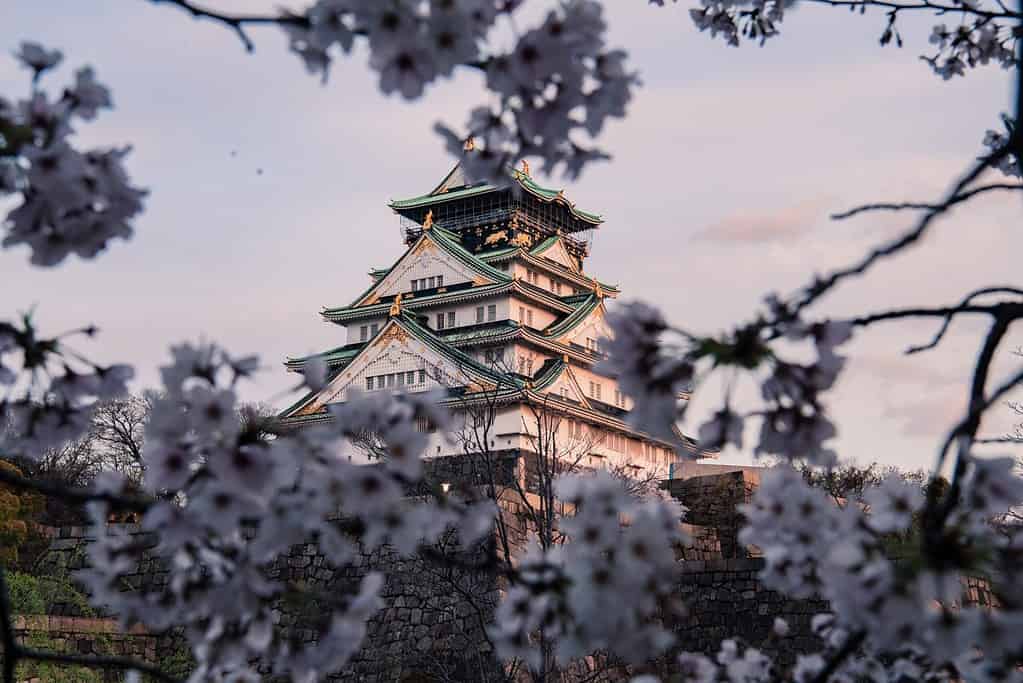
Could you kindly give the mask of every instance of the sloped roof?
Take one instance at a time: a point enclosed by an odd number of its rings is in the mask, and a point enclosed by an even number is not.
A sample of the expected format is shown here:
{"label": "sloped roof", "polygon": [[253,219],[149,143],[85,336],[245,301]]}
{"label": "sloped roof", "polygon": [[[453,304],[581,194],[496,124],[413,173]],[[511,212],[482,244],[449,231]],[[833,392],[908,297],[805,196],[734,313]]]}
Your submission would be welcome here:
{"label": "sloped roof", "polygon": [[[373,341],[385,334],[390,327],[395,325],[464,371],[471,377],[489,382],[498,387],[511,385],[521,388],[524,384],[514,376],[495,371],[437,337],[432,331],[418,323],[414,314],[403,311],[398,315],[391,317],[372,339],[354,349],[354,354],[344,360],[342,365],[331,372],[327,384],[336,377],[343,367],[351,364],[373,346]],[[295,403],[280,413],[280,418],[289,418],[291,414],[307,405],[325,390],[309,392]],[[297,368],[315,355],[292,361]],[[340,347],[320,355],[324,356],[347,349],[347,347]]]}
{"label": "sloped roof", "polygon": [[[396,211],[419,208],[500,190],[502,187],[486,182],[471,183],[465,174],[460,161],[430,193],[405,199],[393,200],[388,203],[389,207]],[[595,226],[603,222],[602,217],[598,214],[581,210],[564,197],[563,191],[544,187],[535,182],[528,174],[522,171],[509,169],[509,175],[520,187],[539,200],[545,203],[557,203],[566,207],[573,216]]]}
{"label": "sloped roof", "polygon": [[374,282],[355,299],[349,307],[359,306],[402,261],[426,239],[481,276],[500,282],[508,282],[512,280],[511,276],[483,261],[464,248],[460,243],[456,235],[437,226],[433,226],[430,230],[424,230],[422,235],[387,269],[375,269],[370,273],[375,277]]}
{"label": "sloped roof", "polygon": [[575,310],[565,318],[550,325],[543,332],[545,336],[554,337],[560,336],[572,330],[587,318],[597,308],[602,305],[602,299],[594,293],[590,293],[586,298],[581,300]]}

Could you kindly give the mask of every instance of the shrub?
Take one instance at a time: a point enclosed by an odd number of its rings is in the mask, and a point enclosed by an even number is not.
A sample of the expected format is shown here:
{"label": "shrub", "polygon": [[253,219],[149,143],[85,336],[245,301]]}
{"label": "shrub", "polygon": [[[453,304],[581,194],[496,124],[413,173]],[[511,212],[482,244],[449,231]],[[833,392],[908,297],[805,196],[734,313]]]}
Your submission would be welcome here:
{"label": "shrub", "polygon": [[45,614],[47,605],[42,595],[38,579],[30,575],[19,572],[11,572],[6,575],[7,584],[12,613],[21,615],[38,614]]}

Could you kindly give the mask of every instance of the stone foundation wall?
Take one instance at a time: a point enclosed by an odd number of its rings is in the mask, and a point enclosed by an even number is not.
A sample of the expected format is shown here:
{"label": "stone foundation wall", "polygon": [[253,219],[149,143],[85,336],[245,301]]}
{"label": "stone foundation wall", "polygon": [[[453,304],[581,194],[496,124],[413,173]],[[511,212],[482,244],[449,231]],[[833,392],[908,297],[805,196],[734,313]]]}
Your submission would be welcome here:
{"label": "stone foundation wall", "polygon": [[750,550],[739,544],[738,533],[743,523],[743,517],[737,509],[738,505],[750,502],[757,484],[749,472],[739,471],[693,477],[685,480],[675,479],[669,480],[663,485],[669,494],[688,508],[685,520],[690,524],[714,529],[717,535],[722,559],[750,557]]}
{"label": "stone foundation wall", "polygon": [[[811,633],[810,622],[815,614],[828,611],[828,603],[819,599],[796,600],[764,587],[757,575],[764,565],[764,560],[760,558],[684,562],[678,595],[686,605],[686,615],[671,625],[679,640],[678,650],[715,654],[722,640],[731,637],[738,637],[747,645],[757,648],[787,664],[794,662],[796,654],[818,650],[822,643]],[[791,629],[787,637],[780,638],[773,634],[774,619],[784,618]]]}

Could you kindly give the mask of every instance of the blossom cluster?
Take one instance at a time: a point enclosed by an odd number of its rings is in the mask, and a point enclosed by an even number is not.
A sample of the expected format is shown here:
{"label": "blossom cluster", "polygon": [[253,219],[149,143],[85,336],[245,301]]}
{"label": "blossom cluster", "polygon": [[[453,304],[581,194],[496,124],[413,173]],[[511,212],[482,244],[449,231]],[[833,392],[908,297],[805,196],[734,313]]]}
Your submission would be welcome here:
{"label": "blossom cluster", "polygon": [[[833,386],[845,362],[835,349],[850,338],[852,327],[848,322],[834,321],[808,324],[795,315],[776,296],[767,297],[768,314],[722,338],[685,336],[687,341],[680,345],[670,341],[670,329],[660,312],[645,303],[627,303],[607,317],[613,336],[604,342],[610,358],[604,365],[636,403],[629,419],[640,429],[670,438],[677,434],[676,421],[684,415],[686,404],[681,401],[682,392],[689,389],[703,367],[708,372],[725,367],[762,374],[757,378],[764,406],[753,414],[761,419],[761,428],[756,453],[793,459],[802,458],[816,464],[833,464],[836,455],[824,444],[836,434],[819,395]],[[718,450],[728,444],[742,447],[746,416],[737,412],[727,403],[697,430],[701,447]],[[783,359],[768,343],[778,337],[794,343],[809,342],[814,348],[816,360],[808,364]]]}
{"label": "blossom cluster", "polygon": [[[1003,5],[986,9],[977,0],[957,0],[948,6],[928,3],[876,3],[871,0],[860,0],[842,4],[862,12],[872,5],[886,9],[887,22],[879,41],[882,46],[894,41],[901,48],[904,43],[896,25],[901,12],[914,11],[930,11],[940,15],[955,12],[963,16],[963,21],[950,29],[944,22],[934,26],[928,42],[937,47],[937,54],[922,57],[943,80],[964,75],[969,68],[995,63],[1007,69],[1018,65],[1015,49],[1020,37],[1014,27],[1015,15]],[[786,10],[794,5],[796,0],[701,0],[700,6],[689,9],[690,16],[698,30],[709,32],[712,38],[720,37],[729,45],[738,47],[742,39],[759,41],[760,45],[780,34],[779,25],[784,21]],[[649,4],[663,6],[666,0],[648,0]]]}
{"label": "blossom cluster", "polygon": [[20,195],[20,202],[5,216],[2,246],[27,245],[31,251],[31,263],[43,266],[56,266],[72,253],[86,259],[96,256],[114,238],[128,239],[133,233],[131,221],[142,209],[145,192],[131,185],[122,162],[130,147],[81,151],[72,145],[73,122],[93,120],[101,109],[112,107],[109,90],[96,80],[92,69],[87,66],[76,71],[74,83],[65,88],[59,98],[52,98],[37,86],[42,75],[60,63],[62,54],[27,41],[16,55],[20,62],[32,71],[32,88],[28,98],[11,103],[0,96],[0,199],[9,195]]}
{"label": "blossom cluster", "polygon": [[0,320],[0,389],[4,392],[0,402],[0,449],[6,456],[37,460],[49,449],[80,437],[89,427],[93,407],[98,400],[115,398],[125,394],[134,372],[130,366],[118,364],[106,366],[93,363],[76,353],[66,340],[73,336],[92,336],[96,330],[88,328],[57,337],[40,337],[30,315],[13,322]]}
{"label": "blossom cluster", "polygon": [[[306,595],[323,606],[319,639],[312,646],[295,640],[292,633],[277,627],[279,602],[301,588],[273,579],[272,563],[294,544],[316,542],[330,563],[340,568],[356,560],[356,553],[387,545],[405,556],[453,528],[466,548],[479,540],[490,528],[494,508],[484,503],[410,498],[407,487],[419,480],[426,437],[415,428],[421,418],[442,426],[446,419],[435,407],[436,396],[376,394],[335,407],[331,424],[266,438],[239,417],[236,386],[259,367],[254,356],[234,357],[212,344],[173,346],[171,363],[160,369],[164,387],[145,430],[145,486],[155,497],[140,525],[158,541],[154,549],[140,548],[137,542],[106,527],[106,504],[95,506],[96,542],[89,547],[91,567],[82,574],[95,600],[113,610],[126,624],[141,623],[152,629],[183,627],[198,665],[193,680],[244,680],[268,669],[297,681],[315,681],[343,666],[360,646],[368,620],[379,608],[383,574],[367,573],[353,595]],[[156,553],[170,569],[166,586],[138,592],[123,592],[121,582],[142,559],[142,552]],[[374,433],[385,446],[387,457],[377,465],[355,465],[342,455],[341,441],[352,434]]]}
{"label": "blossom cluster", "polygon": [[[548,174],[560,166],[567,177],[575,178],[588,163],[608,157],[597,148],[584,146],[579,139],[579,132],[595,138],[609,119],[624,117],[626,107],[638,82],[637,75],[628,68],[626,51],[606,47],[607,28],[601,4],[592,0],[569,0],[548,13],[541,24],[518,35],[515,46],[510,51],[490,53],[484,61],[487,88],[498,96],[499,104],[478,107],[472,111],[465,128],[473,139],[477,154],[467,155],[463,162],[469,178],[501,178],[508,165],[523,157],[536,156],[543,160],[543,171]],[[435,129],[446,139],[448,148],[454,154],[461,154],[466,135],[439,123]]]}
{"label": "blossom cluster", "polygon": [[[1009,143],[1015,129],[1015,123],[1008,115],[1002,114],[1002,121],[1006,132],[987,130],[982,145],[990,150],[987,154],[992,154],[1003,149]],[[1019,156],[1015,153],[1009,152],[1002,157],[994,166],[1006,176],[1019,178],[1023,176],[1021,169]]]}
{"label": "blossom cluster", "polygon": [[570,539],[567,544],[545,548],[533,547],[520,562],[515,578],[496,614],[491,634],[502,657],[522,659],[535,669],[541,669],[542,638],[552,645],[558,661],[563,664],[596,651],[605,651],[636,664],[659,656],[674,640],[657,620],[672,603],[677,577],[676,550],[688,541],[679,524],[683,510],[677,503],[651,498],[638,499],[628,494],[621,480],[603,471],[592,475],[565,474],[556,481],[556,495],[575,512],[561,520],[560,528]]}
{"label": "blossom cluster", "polygon": [[573,0],[559,4],[537,27],[522,32],[508,52],[497,48],[492,34],[498,18],[506,15],[512,28],[515,11],[524,3],[489,0],[432,1],[320,0],[300,14],[283,14],[281,24],[289,38],[291,50],[302,58],[309,72],[326,77],[335,56],[350,53],[357,40],[366,40],[370,54],[369,66],[379,74],[381,90],[386,94],[397,92],[407,100],[421,98],[426,87],[440,77],[450,77],[458,66],[485,71],[487,88],[499,97],[500,105],[479,107],[471,113],[465,129],[457,133],[444,124],[436,127],[455,156],[461,156],[466,139],[472,136],[477,153],[465,159],[466,173],[477,180],[502,178],[508,165],[525,156],[539,156],[548,172],[560,165],[568,176],[575,177],[588,162],[607,157],[602,151],[584,147],[572,139],[577,130],[597,137],[608,118],[622,118],[638,78],[627,69],[625,51],[605,48],[606,26],[599,1]]}
{"label": "blossom cluster", "polygon": [[965,22],[951,28],[942,22],[934,26],[929,41],[938,48],[937,54],[924,58],[935,72],[945,80],[965,75],[967,69],[991,63],[998,64],[1007,70],[1018,65],[1014,50],[1019,37],[1015,35],[1012,26],[1003,26],[988,16]]}

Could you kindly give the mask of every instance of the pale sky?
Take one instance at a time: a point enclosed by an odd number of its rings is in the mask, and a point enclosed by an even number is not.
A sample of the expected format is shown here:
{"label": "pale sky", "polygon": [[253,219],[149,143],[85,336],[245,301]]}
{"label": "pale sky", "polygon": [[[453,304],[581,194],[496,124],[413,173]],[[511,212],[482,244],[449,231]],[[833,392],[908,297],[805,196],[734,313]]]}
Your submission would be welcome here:
{"label": "pale sky", "polygon": [[[63,50],[66,63],[46,84],[58,90],[79,65],[91,64],[112,91],[117,109],[80,128],[82,140],[94,145],[134,144],[127,165],[136,183],[152,190],[132,241],[116,243],[96,261],[71,260],[56,270],[33,269],[23,248],[0,252],[0,311],[9,316],[33,306],[44,331],[55,332],[95,322],[104,334],[78,347],[98,361],[134,363],[139,387],[154,386],[169,343],[203,337],[237,353],[258,352],[267,368],[242,394],[247,401],[269,401],[295,380],[280,366],[283,359],[343,344],[343,329],[320,321],[319,308],[348,304],[368,283],[367,269],[391,264],[403,251],[397,220],[385,203],[429,190],[452,166],[431,128],[436,120],[461,123],[471,105],[486,101],[478,76],[464,73],[434,86],[414,105],[380,95],[363,52],[336,64],[326,86],[308,75],[274,28],[253,29],[257,52],[247,55],[231,32],[145,0],[7,0],[0,23],[0,49],[8,55],[24,38]],[[789,13],[781,37],[762,47],[729,48],[692,28],[686,2],[657,9],[640,0],[606,2],[612,43],[628,50],[644,81],[624,120],[611,124],[601,142],[615,157],[568,186],[559,178],[539,178],[585,208],[605,215],[586,268],[603,280],[620,283],[625,297],[649,300],[686,329],[712,333],[753,315],[766,291],[789,292],[815,273],[841,266],[911,223],[908,215],[869,216],[846,222],[829,222],[828,213],[876,200],[933,200],[981,151],[980,140],[1011,102],[1009,73],[988,66],[953,82],[941,82],[921,60],[934,19],[904,25],[905,49],[877,47],[884,16],[805,6]],[[917,468],[931,463],[940,438],[965,405],[966,386],[982,326],[958,323],[936,351],[905,358],[902,349],[930,338],[935,323],[899,324],[868,330],[848,349],[853,359],[830,405],[841,430],[836,445],[841,457]],[[849,315],[903,305],[946,305],[976,286],[1021,284],[1018,263],[1023,245],[1018,197],[995,196],[972,203],[938,224],[920,247],[829,296],[817,310],[820,315]],[[0,53],[0,94],[13,99],[27,91],[28,74]],[[292,1],[233,0],[207,3],[223,10],[268,11]],[[997,407],[982,428],[990,436],[1010,430],[1014,415]],[[1023,343],[1023,333],[1016,329],[996,367],[1002,376],[1021,361],[1008,352]],[[745,462],[749,454],[728,450],[721,461]]]}

